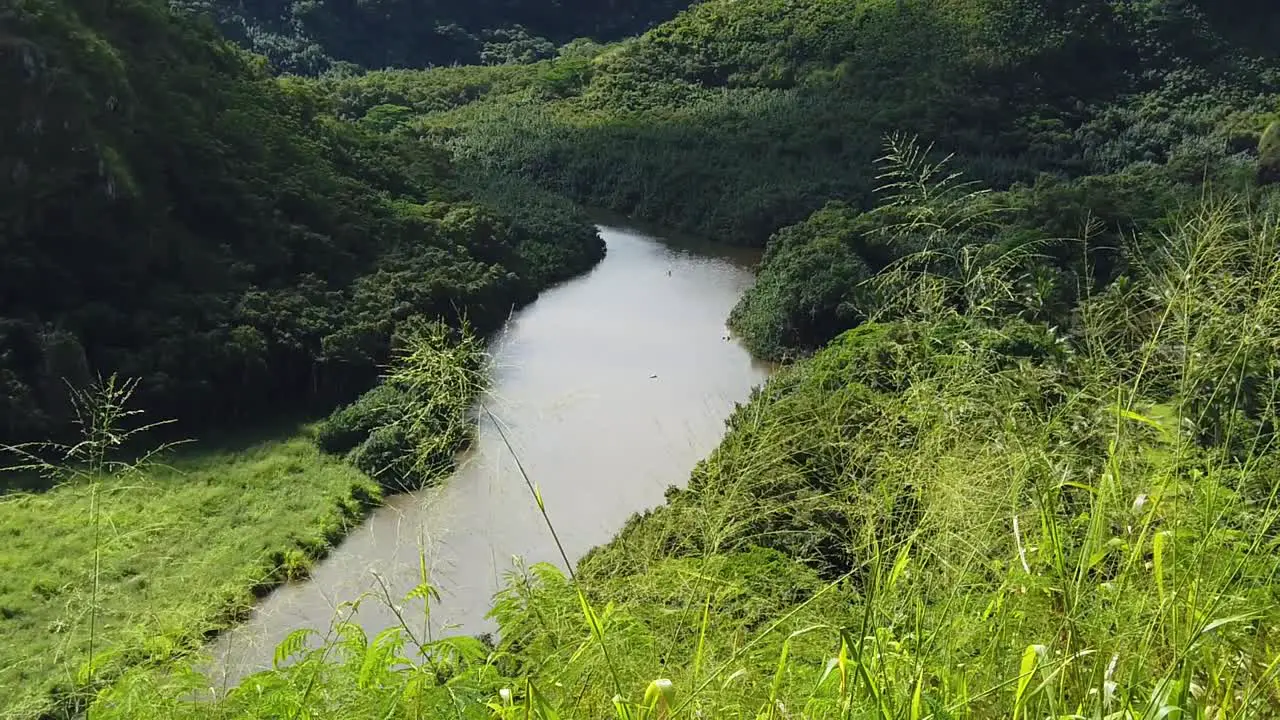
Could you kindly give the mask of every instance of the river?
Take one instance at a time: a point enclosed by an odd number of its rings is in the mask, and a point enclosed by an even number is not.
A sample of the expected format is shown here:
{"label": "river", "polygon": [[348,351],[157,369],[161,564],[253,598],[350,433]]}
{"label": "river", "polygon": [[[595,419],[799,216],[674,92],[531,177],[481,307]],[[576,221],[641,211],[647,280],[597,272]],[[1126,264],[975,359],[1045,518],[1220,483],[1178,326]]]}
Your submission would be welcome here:
{"label": "river", "polygon": [[[725,333],[725,317],[751,281],[756,253],[707,244],[661,240],[642,231],[615,226],[599,226],[608,254],[592,271],[548,291],[514,317],[493,342],[494,383],[484,402],[501,424],[526,471],[539,486],[549,514],[571,560],[611,538],[633,513],[660,504],[666,487],[685,483],[693,466],[719,443],[727,416],[769,372]],[[385,581],[395,601],[418,584],[423,557],[442,598],[432,609],[431,632],[478,634],[496,629],[485,616],[515,557],[564,566],[534,502],[494,424],[482,416],[474,448],[462,457],[458,471],[437,487],[392,497],[315,568],[309,581],[285,584],[262,600],[245,622],[213,642],[213,685],[227,687],[247,674],[270,666],[274,647],[296,628],[329,629],[341,603],[378,591],[377,575]],[[372,634],[397,622],[384,601],[364,600],[353,618]]]}

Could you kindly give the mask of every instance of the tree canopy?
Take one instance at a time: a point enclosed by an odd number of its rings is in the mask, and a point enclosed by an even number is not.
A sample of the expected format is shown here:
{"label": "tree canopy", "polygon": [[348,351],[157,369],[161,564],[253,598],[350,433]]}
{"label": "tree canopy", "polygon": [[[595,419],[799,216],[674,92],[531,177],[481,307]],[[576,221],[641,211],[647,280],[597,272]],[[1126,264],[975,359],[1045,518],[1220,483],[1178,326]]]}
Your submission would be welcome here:
{"label": "tree canopy", "polygon": [[370,3],[347,0],[169,0],[175,11],[212,17],[229,37],[267,58],[276,70],[304,74],[359,68],[376,69],[461,64],[525,62],[554,57],[558,46],[580,37],[611,41],[638,33],[680,11],[690,0],[379,0]]}
{"label": "tree canopy", "polygon": [[366,387],[385,358],[395,326],[412,315],[470,318],[477,328],[491,329],[545,285],[590,265],[603,251],[592,227],[561,204],[536,196],[545,207],[506,212],[480,201],[443,152],[430,145],[335,119],[326,97],[306,82],[274,79],[260,61],[221,39],[210,26],[172,17],[162,3],[151,0],[25,0],[6,12],[0,44],[0,89],[8,100],[0,110],[0,315],[0,437],[40,437],[68,421],[65,382],[81,383],[97,372],[145,378],[137,396],[147,408],[191,423],[218,422],[273,408],[325,404]]}

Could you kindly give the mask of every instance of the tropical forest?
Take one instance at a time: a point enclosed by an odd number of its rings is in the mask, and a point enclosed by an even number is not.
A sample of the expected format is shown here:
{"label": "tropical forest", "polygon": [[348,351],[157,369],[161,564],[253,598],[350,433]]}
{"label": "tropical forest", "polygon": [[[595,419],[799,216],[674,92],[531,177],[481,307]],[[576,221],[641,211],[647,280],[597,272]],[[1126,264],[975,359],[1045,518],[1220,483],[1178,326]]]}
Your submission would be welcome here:
{"label": "tropical forest", "polygon": [[1226,720],[1280,717],[1280,3],[1257,0],[0,0],[0,720],[819,720]]}

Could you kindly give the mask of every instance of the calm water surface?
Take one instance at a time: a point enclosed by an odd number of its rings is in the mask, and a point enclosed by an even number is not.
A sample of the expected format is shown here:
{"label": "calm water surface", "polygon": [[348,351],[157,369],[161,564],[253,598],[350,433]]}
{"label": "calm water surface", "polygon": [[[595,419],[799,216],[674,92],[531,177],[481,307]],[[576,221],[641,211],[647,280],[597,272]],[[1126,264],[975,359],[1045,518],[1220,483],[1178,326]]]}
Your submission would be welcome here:
{"label": "calm water surface", "polygon": [[[632,513],[660,504],[667,486],[684,484],[693,465],[716,446],[735,402],[743,401],[769,371],[724,334],[726,315],[752,280],[750,253],[714,246],[669,243],[635,230],[600,226],[608,255],[593,271],[549,291],[517,315],[494,342],[495,386],[485,401],[506,432],[527,472],[540,487],[550,516],[572,561],[611,538]],[[248,673],[269,667],[274,647],[296,628],[329,628],[341,604],[371,592],[381,597],[377,576],[383,579],[396,600],[417,585],[423,556],[442,598],[432,611],[432,632],[476,634],[496,629],[485,616],[516,555],[530,564],[543,561],[563,565],[532,499],[493,423],[482,417],[476,443],[454,475],[438,487],[392,498],[315,569],[310,581],[285,585],[263,600],[246,623],[220,637],[214,644],[214,685],[231,684]],[[372,634],[397,622],[385,603],[366,600],[352,618]],[[412,607],[421,625],[420,604]]]}

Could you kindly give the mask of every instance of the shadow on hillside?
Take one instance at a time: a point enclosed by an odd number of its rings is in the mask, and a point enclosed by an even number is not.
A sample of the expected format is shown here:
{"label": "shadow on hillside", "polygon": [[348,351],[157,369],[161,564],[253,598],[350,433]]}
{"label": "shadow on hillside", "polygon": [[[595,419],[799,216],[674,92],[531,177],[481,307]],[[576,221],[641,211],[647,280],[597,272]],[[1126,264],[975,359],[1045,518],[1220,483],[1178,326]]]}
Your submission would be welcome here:
{"label": "shadow on hillside", "polygon": [[[1014,61],[994,56],[859,68],[847,61],[788,87],[707,87],[642,72],[614,73],[587,87],[581,96],[547,106],[499,101],[482,113],[472,133],[457,141],[467,159],[524,178],[584,203],[648,220],[685,233],[762,247],[775,229],[799,222],[832,199],[869,207],[879,185],[885,135],[912,134],[934,147],[934,160],[953,155],[949,167],[983,187],[998,190],[1048,174],[1066,178],[1117,173],[1139,165],[1169,165],[1194,174],[1223,159],[1223,124],[1204,118],[1205,102],[1234,110],[1243,118],[1261,112],[1259,102],[1276,89],[1266,74],[1243,71],[1253,63],[1236,48],[1216,51],[1213,66],[1198,76],[1135,74],[1134,69],[1163,61],[1144,57],[1098,28],[1086,28],[1079,39]],[[1077,75],[1052,72],[1052,67],[1101,54],[1115,59],[1115,66]],[[1150,106],[1169,107],[1165,113],[1151,114]],[[645,94],[664,98],[645,105]]]}
{"label": "shadow on hillside", "polygon": [[[715,12],[680,23],[680,30],[708,45],[693,53],[680,33],[658,33],[601,60],[594,76],[567,98],[537,103],[516,92],[509,99],[489,98],[459,116],[476,126],[455,141],[466,161],[519,176],[586,203],[697,235],[762,247],[774,229],[799,221],[834,198],[867,207],[874,197],[885,134],[900,132],[933,144],[937,157],[955,155],[949,167],[990,189],[1035,181],[1043,173],[1069,177],[1120,172],[1136,163],[1180,163],[1194,169],[1223,154],[1204,107],[1228,105],[1244,114],[1258,112],[1257,99],[1275,90],[1249,54],[1274,57],[1276,49],[1236,40],[1247,24],[1202,0],[1223,43],[1208,42],[1205,28],[1169,12],[1122,23],[1110,14],[1045,10],[1032,1],[1009,3],[1023,14],[975,26],[970,17],[922,9],[903,13],[887,3],[843,27],[826,27],[819,12],[796,9],[785,22],[760,16],[728,29],[717,25]],[[1267,0],[1233,3],[1267,19],[1280,16]],[[1177,72],[1192,57],[1201,73]],[[767,41],[786,37],[785,50]]]}
{"label": "shadow on hillside", "polygon": [[1075,149],[1036,144],[1027,132],[1019,132],[1006,100],[953,89],[947,98],[910,93],[874,96],[842,82],[783,90],[730,89],[649,122],[624,120],[576,126],[553,123],[537,112],[516,108],[481,128],[480,154],[500,168],[587,204],[642,218],[693,235],[762,246],[776,228],[798,222],[833,199],[869,207],[881,182],[877,177],[886,134],[902,132],[935,144],[939,155],[956,153],[955,167],[992,188],[1033,180],[1041,170],[1066,168]]}
{"label": "shadow on hillside", "polygon": [[[275,418],[224,429],[207,431],[198,437],[163,431],[160,427],[155,433],[139,435],[138,440],[118,453],[118,459],[128,462],[145,456],[163,446],[168,446],[150,458],[151,462],[180,469],[205,463],[210,455],[234,455],[251,452],[270,445],[304,437],[310,440],[312,425],[323,417],[311,414],[293,413]],[[63,483],[61,478],[32,470],[0,471],[0,497],[22,493],[46,493]],[[10,467],[26,464],[26,460],[14,453],[0,454],[0,467]]]}

